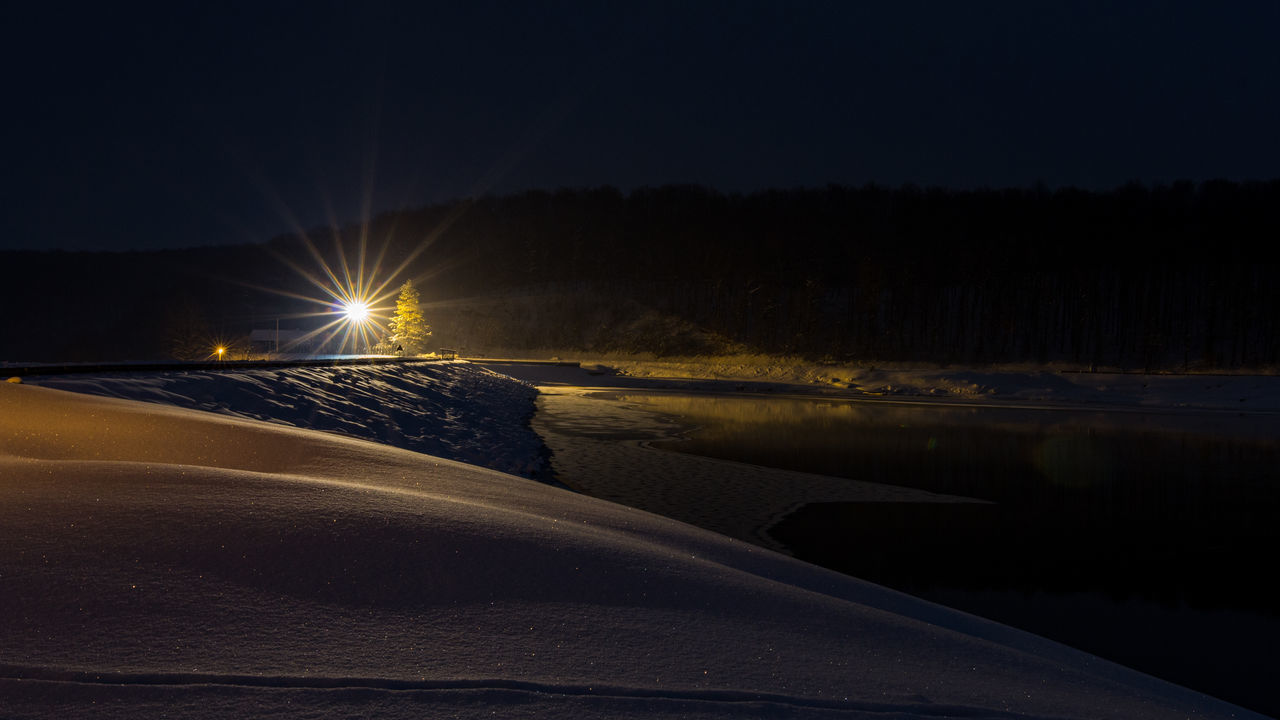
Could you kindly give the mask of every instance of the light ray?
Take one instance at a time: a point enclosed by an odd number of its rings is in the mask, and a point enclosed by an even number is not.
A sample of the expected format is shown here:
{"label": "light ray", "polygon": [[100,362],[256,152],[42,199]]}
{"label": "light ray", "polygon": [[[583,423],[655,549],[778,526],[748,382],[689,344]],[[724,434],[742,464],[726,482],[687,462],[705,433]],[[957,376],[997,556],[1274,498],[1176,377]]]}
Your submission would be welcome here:
{"label": "light ray", "polygon": [[335,225],[332,232],[334,258],[327,260],[310,239],[299,233],[298,238],[307,255],[317,265],[316,269],[304,268],[283,253],[272,250],[273,255],[322,294],[318,297],[283,289],[261,288],[257,289],[320,306],[313,311],[291,313],[280,317],[294,319],[327,318],[328,322],[289,343],[288,348],[304,347],[313,342],[320,348],[336,349],[338,354],[363,353],[370,350],[388,334],[387,324],[394,309],[394,291],[383,292],[395,281],[396,272],[382,277],[382,265],[387,245],[385,241],[376,261],[370,263],[366,260],[368,227],[366,222],[362,227],[356,257],[350,257],[343,246],[342,233]]}

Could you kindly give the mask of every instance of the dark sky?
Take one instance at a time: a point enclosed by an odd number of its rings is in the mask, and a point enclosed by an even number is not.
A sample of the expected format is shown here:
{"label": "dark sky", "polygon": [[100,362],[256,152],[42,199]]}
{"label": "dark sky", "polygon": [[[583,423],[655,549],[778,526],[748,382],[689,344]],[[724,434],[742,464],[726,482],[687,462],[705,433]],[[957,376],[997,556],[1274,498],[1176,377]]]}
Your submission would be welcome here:
{"label": "dark sky", "polygon": [[675,2],[219,2],[4,3],[0,34],[4,101],[0,248],[143,249],[260,241],[290,229],[290,216],[306,227],[358,219],[367,202],[374,212],[477,194],[604,185],[622,188],[688,182],[741,192],[771,187],[915,183],[959,188],[1046,185],[1109,189],[1125,182],[1280,178],[1280,2],[1259,2],[770,2],[690,0]]}

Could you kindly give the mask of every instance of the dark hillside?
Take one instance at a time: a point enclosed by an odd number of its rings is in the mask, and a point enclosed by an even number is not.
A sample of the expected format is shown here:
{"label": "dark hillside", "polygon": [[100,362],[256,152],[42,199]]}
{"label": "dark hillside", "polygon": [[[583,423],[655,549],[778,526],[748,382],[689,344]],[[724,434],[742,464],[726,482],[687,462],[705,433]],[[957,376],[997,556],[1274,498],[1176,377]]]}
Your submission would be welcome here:
{"label": "dark hillside", "polygon": [[[907,186],[774,190],[740,197],[689,185],[643,189],[627,194],[608,188],[486,197],[381,216],[367,229],[366,263],[417,280],[439,344],[473,349],[643,350],[664,353],[720,352],[730,348],[866,361],[912,360],[950,363],[1051,362],[1151,370],[1270,368],[1280,364],[1280,292],[1275,281],[1280,220],[1280,183],[1207,183],[1155,187],[1127,186],[1108,193],[1043,189],[956,192]],[[321,296],[290,264],[320,275],[319,264],[299,239],[282,237],[262,246],[123,254],[4,253],[1,298],[12,311],[0,340],[0,360],[141,359],[171,355],[178,328],[197,325],[229,338],[280,323],[300,327],[316,321],[293,317],[308,305],[261,288]],[[330,229],[310,236],[330,267],[340,269]],[[353,226],[340,231],[350,266],[355,269],[362,230]]]}

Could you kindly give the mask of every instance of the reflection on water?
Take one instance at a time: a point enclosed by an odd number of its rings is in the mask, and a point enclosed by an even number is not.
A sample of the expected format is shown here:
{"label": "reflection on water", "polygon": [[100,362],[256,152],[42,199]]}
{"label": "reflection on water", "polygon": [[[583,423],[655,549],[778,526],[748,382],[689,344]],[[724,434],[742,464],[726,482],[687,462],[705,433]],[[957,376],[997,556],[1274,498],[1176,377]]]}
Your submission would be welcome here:
{"label": "reflection on water", "polygon": [[760,531],[796,557],[1030,630],[1271,714],[1280,710],[1264,688],[1280,671],[1273,649],[1280,640],[1280,596],[1272,580],[1280,503],[1276,485],[1280,459],[1274,418],[1019,410],[976,407],[918,406],[802,399],[611,392],[594,396],[678,418],[689,429],[681,438],[652,442],[653,447],[764,466],[990,501],[986,503],[843,501],[800,502]]}
{"label": "reflection on water", "polygon": [[586,391],[543,388],[532,425],[551,450],[555,479],[575,491],[680,520],[740,540],[787,552],[767,531],[801,506],[822,503],[869,502],[919,504],[985,504],[981,501],[897,486],[751,465],[695,455],[654,450],[651,445],[678,435],[686,428],[670,417]]}
{"label": "reflection on water", "polygon": [[[616,399],[679,417],[697,427],[686,439],[653,443],[658,448],[987,500],[995,507],[865,503],[809,504],[769,531],[799,556],[819,558],[844,570],[916,592],[939,586],[1092,590],[1157,597],[1173,601],[1277,611],[1280,598],[1257,567],[1275,547],[1278,498],[1274,482],[1280,454],[1269,436],[1192,432],[1153,415],[1076,414],[972,408],[897,406],[807,400],[617,394]],[[857,553],[839,553],[838,545],[857,545]]]}

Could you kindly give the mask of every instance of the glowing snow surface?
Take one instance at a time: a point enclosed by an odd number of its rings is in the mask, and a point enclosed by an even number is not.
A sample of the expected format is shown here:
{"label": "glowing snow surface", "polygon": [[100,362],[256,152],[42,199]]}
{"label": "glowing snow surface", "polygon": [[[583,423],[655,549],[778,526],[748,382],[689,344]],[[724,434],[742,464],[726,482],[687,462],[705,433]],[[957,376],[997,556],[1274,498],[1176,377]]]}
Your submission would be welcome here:
{"label": "glowing snow surface", "polygon": [[431,716],[935,718],[939,716],[1051,718],[1261,717],[1044,640],[678,523],[498,472],[338,435],[166,406],[5,382],[0,388],[0,710],[4,717],[198,717]]}
{"label": "glowing snow surface", "polygon": [[149,401],[333,432],[530,477],[546,476],[543,441],[527,426],[536,392],[531,386],[469,363],[436,361],[376,365],[293,367],[152,373],[131,372],[100,375],[52,375],[27,379],[32,384],[99,395]]}

